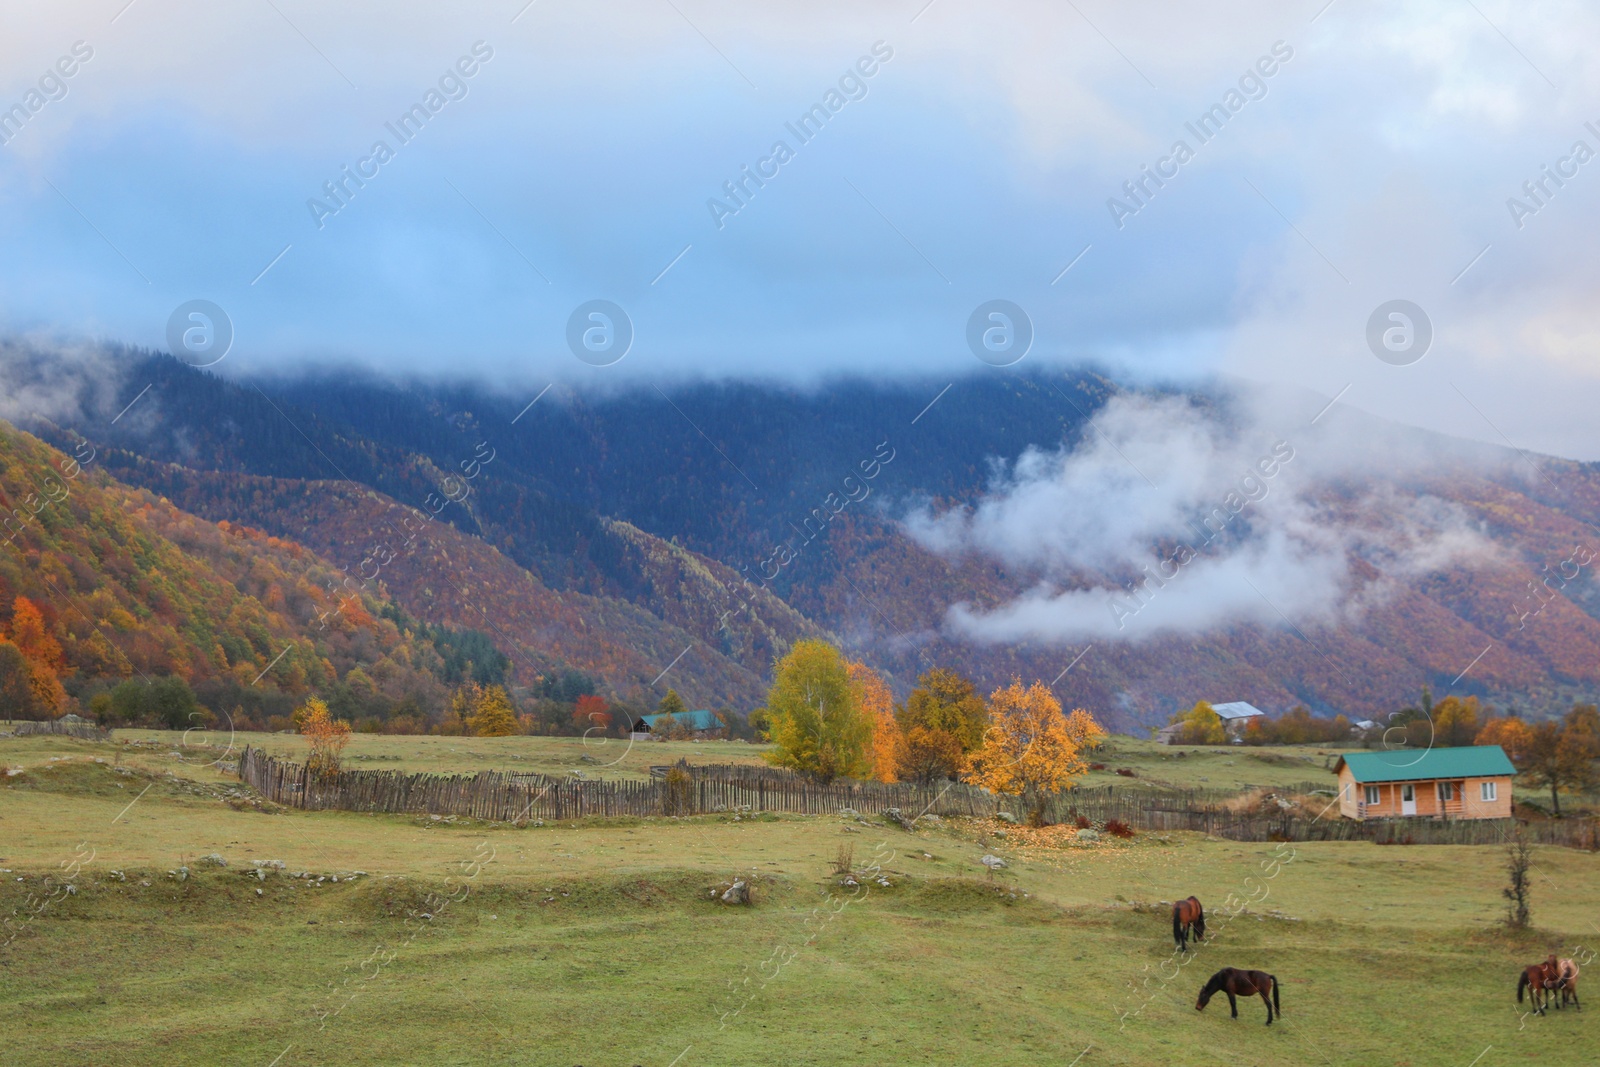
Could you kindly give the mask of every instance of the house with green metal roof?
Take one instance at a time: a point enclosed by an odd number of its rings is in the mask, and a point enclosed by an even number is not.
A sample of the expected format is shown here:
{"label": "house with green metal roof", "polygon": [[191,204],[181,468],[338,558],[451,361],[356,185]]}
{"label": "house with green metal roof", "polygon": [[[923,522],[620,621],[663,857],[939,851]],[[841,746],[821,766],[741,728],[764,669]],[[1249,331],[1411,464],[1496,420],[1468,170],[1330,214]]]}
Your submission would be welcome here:
{"label": "house with green metal roof", "polygon": [[1490,819],[1511,817],[1512,780],[1517,770],[1499,745],[1420,749],[1402,748],[1344,753],[1334,768],[1339,777],[1339,799],[1341,814],[1351,819],[1388,818],[1453,818]]}
{"label": "house with green metal roof", "polygon": [[635,739],[647,739],[653,735],[666,731],[674,724],[682,727],[695,736],[704,736],[726,728],[712,710],[692,710],[673,715],[664,713],[641,716],[632,728]]}

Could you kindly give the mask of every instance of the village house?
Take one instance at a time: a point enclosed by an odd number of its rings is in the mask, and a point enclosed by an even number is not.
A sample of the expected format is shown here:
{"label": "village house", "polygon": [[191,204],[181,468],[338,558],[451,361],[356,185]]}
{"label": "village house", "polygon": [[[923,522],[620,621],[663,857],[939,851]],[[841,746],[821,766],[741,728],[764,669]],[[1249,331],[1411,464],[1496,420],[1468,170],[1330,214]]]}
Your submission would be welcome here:
{"label": "village house", "polygon": [[674,724],[688,731],[691,738],[701,739],[722,736],[726,729],[713,710],[692,710],[673,716],[663,713],[642,716],[632,727],[631,738],[635,740],[655,740],[658,733],[671,727],[664,721],[670,718]]}
{"label": "village house", "polygon": [[[1264,712],[1245,701],[1235,701],[1210,705],[1222,721],[1225,732],[1232,743],[1243,743],[1244,730],[1251,719],[1264,717]],[[1159,744],[1170,745],[1177,744],[1185,726],[1182,722],[1162,727],[1155,732],[1155,739]]]}
{"label": "village house", "polygon": [[1483,819],[1508,818],[1512,815],[1512,781],[1516,769],[1499,745],[1427,749],[1421,752],[1405,749],[1345,753],[1334,767],[1339,778],[1339,800],[1341,815],[1356,820],[1403,817]]}
{"label": "village house", "polygon": [[1221,719],[1229,738],[1237,742],[1242,741],[1244,731],[1251,719],[1264,717],[1264,712],[1244,700],[1213,704],[1212,709]]}

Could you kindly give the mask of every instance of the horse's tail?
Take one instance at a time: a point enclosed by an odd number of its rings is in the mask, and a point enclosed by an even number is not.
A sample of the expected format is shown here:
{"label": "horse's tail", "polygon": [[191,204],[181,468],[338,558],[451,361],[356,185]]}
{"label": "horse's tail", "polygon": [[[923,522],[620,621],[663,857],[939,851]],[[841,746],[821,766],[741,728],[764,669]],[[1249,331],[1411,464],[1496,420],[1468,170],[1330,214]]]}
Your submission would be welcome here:
{"label": "horse's tail", "polygon": [[1275,975],[1269,975],[1272,985],[1273,1008],[1281,1015],[1281,1007],[1279,1003],[1279,991],[1280,985],[1278,980]]}
{"label": "horse's tail", "polygon": [[1524,992],[1529,987],[1528,972],[1524,971],[1519,980],[1517,992],[1517,999],[1519,1004],[1523,1002]]}
{"label": "horse's tail", "polygon": [[1182,937],[1182,928],[1181,917],[1182,901],[1173,905],[1172,918],[1173,935],[1175,943],[1180,942]]}

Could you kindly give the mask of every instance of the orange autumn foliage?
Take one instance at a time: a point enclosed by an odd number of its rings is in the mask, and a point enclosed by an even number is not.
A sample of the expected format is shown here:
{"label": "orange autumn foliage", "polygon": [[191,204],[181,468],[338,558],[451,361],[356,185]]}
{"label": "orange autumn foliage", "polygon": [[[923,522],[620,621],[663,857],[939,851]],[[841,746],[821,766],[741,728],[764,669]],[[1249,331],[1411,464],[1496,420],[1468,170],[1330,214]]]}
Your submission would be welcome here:
{"label": "orange autumn foliage", "polygon": [[1515,765],[1521,766],[1531,746],[1533,738],[1532,730],[1526,722],[1519,718],[1497,718],[1489,719],[1471,743],[1475,745],[1499,745]]}
{"label": "orange autumn foliage", "polygon": [[1088,769],[1079,751],[1105,734],[1089,713],[1076,709],[1071,720],[1062,715],[1060,704],[1048,688],[1037,682],[1025,689],[1018,678],[1010,686],[994,691],[989,700],[989,722],[981,747],[968,758],[966,781],[998,793],[1021,796],[1027,806],[1031,825],[1040,825],[1050,796],[1069,786]]}
{"label": "orange autumn foliage", "polygon": [[41,704],[52,714],[60,713],[66,702],[67,696],[59,680],[62,675],[72,673],[66,664],[61,646],[49,629],[39,608],[25,596],[17,596],[14,601],[9,638],[27,661],[29,687]]}
{"label": "orange autumn foliage", "polygon": [[872,721],[871,755],[872,771],[875,780],[892,783],[897,780],[896,770],[899,762],[904,738],[895,719],[892,693],[881,675],[863,663],[853,662],[847,664],[849,682],[859,710]]}
{"label": "orange autumn foliage", "polygon": [[607,701],[602,697],[592,694],[582,694],[574,701],[573,718],[576,725],[582,730],[602,733],[611,727],[612,718]]}
{"label": "orange autumn foliage", "polygon": [[1081,708],[1075,708],[1065,719],[1064,727],[1068,736],[1072,741],[1080,753],[1094,750],[1099,747],[1108,736],[1108,733],[1089,712]]}

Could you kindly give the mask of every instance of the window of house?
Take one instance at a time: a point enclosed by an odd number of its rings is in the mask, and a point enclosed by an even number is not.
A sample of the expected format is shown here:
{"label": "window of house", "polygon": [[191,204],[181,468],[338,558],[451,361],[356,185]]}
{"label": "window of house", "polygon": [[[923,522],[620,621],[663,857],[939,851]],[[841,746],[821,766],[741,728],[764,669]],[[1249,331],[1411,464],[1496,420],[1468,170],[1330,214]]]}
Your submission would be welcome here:
{"label": "window of house", "polygon": [[1480,784],[1480,789],[1481,801],[1490,802],[1497,800],[1497,783],[1492,781],[1485,781]]}
{"label": "window of house", "polygon": [[1438,789],[1439,799],[1443,802],[1450,802],[1453,798],[1453,783],[1447,782],[1439,782]]}
{"label": "window of house", "polygon": [[1375,805],[1379,803],[1380,795],[1379,787],[1374,785],[1369,785],[1364,787],[1365,803],[1369,805]]}

